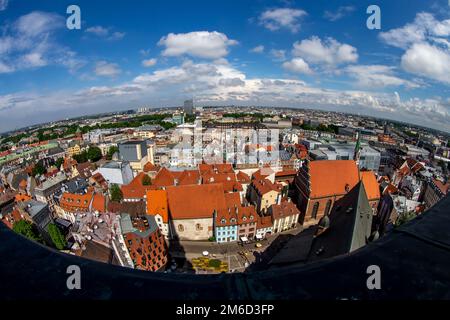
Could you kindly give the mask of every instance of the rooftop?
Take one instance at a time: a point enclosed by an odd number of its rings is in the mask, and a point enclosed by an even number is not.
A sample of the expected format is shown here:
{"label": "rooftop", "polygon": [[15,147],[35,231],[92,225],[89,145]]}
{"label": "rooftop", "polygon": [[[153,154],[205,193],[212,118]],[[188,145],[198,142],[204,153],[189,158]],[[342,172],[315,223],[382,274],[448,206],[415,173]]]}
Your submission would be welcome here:
{"label": "rooftop", "polygon": [[[130,297],[130,292],[141,299],[168,300],[166,299],[189,300],[207,299],[212,300],[310,299],[344,300],[449,299],[450,275],[446,266],[450,265],[450,256],[447,249],[450,244],[450,217],[446,209],[450,206],[450,197],[447,197],[428,211],[377,241],[351,254],[316,262],[306,266],[283,267],[268,271],[200,276],[187,274],[164,274],[133,270],[83,259],[76,256],[63,254],[32,242],[8,229],[5,225],[0,223],[0,253],[2,276],[0,283],[0,298],[9,300],[30,299],[52,299],[75,300],[98,299],[102,300],[115,299],[126,299]],[[83,290],[71,290],[59,284],[67,281],[67,275],[60,265],[79,265],[83,265]],[[383,271],[383,283],[390,283],[381,290],[368,290],[365,285],[368,275],[362,271],[372,264],[378,265]],[[398,272],[398,265],[402,266],[401,277]]]}

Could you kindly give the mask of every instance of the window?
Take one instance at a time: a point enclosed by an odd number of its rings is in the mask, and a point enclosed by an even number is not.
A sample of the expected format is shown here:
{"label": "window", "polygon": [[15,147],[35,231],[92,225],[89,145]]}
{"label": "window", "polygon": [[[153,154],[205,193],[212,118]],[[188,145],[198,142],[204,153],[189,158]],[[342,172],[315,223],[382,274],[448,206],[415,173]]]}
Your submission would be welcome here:
{"label": "window", "polygon": [[179,226],[178,224],[178,231],[180,232],[184,232],[184,226],[180,224]]}
{"label": "window", "polygon": [[203,229],[201,225],[202,224],[197,223],[196,226],[196,231],[201,231]]}
{"label": "window", "polygon": [[312,216],[313,219],[316,219],[319,207],[319,202],[315,202],[313,207]]}
{"label": "window", "polygon": [[331,207],[331,202],[333,201],[329,200],[328,200],[326,204],[325,213],[323,214],[328,215]]}

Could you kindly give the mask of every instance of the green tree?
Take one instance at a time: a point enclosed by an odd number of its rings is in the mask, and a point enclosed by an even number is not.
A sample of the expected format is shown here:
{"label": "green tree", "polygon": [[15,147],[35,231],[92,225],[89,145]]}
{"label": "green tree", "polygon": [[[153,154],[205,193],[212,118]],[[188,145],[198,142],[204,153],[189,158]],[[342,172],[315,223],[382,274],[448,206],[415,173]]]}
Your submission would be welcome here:
{"label": "green tree", "polygon": [[152,183],[151,179],[148,175],[144,175],[142,179],[142,184],[145,186],[151,185]]}
{"label": "green tree", "polygon": [[55,162],[55,166],[59,169],[64,162],[64,159],[62,158],[58,158]]}
{"label": "green tree", "polygon": [[32,175],[35,176],[44,174],[46,172],[46,168],[43,165],[41,161],[40,161],[33,167],[32,171]]}
{"label": "green tree", "polygon": [[120,202],[123,198],[123,194],[120,188],[117,184],[112,184],[110,188],[110,192],[111,200],[114,201]]}
{"label": "green tree", "polygon": [[61,250],[65,248],[67,244],[66,240],[64,236],[61,231],[56,224],[52,223],[48,225],[48,231],[53,243],[58,250]]}
{"label": "green tree", "polygon": [[95,146],[90,146],[87,152],[87,159],[93,162],[95,162],[101,159],[102,158],[102,154],[101,149]]}
{"label": "green tree", "polygon": [[82,151],[80,154],[74,155],[73,154],[73,159],[74,159],[79,163],[83,163],[88,161],[87,154],[87,152],[86,151]]}
{"label": "green tree", "polygon": [[417,215],[413,212],[405,212],[407,213],[400,214],[395,222],[395,226],[398,226],[396,227],[403,225],[403,224],[408,222],[415,218]]}
{"label": "green tree", "polygon": [[31,240],[39,242],[42,242],[42,238],[39,233],[35,225],[34,225],[30,222],[25,220],[22,220],[15,222],[13,226],[13,231],[26,237]]}
{"label": "green tree", "polygon": [[116,146],[111,146],[108,150],[106,157],[107,160],[111,160],[114,154],[115,153],[119,151],[119,148]]}

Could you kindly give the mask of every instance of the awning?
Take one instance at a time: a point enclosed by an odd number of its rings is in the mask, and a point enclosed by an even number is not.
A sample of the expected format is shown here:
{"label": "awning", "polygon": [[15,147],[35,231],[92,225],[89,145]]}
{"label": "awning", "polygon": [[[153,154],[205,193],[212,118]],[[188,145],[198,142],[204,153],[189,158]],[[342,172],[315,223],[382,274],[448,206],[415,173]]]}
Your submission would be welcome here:
{"label": "awning", "polygon": [[246,237],[242,237],[240,238],[242,242],[247,242],[248,240],[248,238]]}
{"label": "awning", "polygon": [[262,239],[263,238],[262,235],[258,234],[256,235],[256,239]]}

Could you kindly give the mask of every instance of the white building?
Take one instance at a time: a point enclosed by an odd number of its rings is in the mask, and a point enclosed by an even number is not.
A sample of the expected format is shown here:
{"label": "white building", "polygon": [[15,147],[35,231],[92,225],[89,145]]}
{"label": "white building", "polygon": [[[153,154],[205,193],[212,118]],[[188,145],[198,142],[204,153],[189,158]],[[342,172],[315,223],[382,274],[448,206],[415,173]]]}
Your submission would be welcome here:
{"label": "white building", "polygon": [[99,172],[104,177],[108,184],[127,185],[132,181],[133,177],[133,173],[131,168],[128,162],[112,161],[97,169],[93,174]]}

